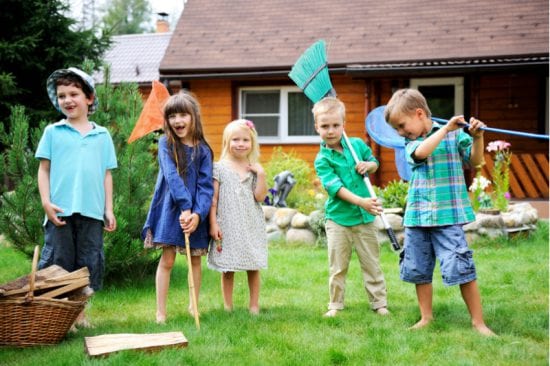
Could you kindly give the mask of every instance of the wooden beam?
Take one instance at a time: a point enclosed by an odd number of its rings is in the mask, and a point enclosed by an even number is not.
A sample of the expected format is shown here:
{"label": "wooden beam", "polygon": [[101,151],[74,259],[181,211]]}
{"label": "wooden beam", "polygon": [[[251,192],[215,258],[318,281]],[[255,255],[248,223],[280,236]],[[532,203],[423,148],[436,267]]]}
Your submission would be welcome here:
{"label": "wooden beam", "polygon": [[165,332],[167,333],[147,334],[119,334],[103,335],[91,337],[85,337],[85,347],[86,353],[90,356],[104,356],[118,351],[131,349],[138,350],[157,350],[168,347],[184,348],[188,346],[188,342],[182,332]]}

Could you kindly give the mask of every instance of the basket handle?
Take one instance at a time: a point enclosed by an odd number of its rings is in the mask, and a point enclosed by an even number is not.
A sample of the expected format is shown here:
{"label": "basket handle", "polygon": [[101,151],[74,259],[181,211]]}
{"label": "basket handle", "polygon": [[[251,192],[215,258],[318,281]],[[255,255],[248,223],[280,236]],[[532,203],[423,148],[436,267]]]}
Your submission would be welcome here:
{"label": "basket handle", "polygon": [[36,245],[34,251],[32,265],[32,270],[30,275],[29,276],[29,291],[26,296],[25,299],[26,302],[31,302],[33,299],[34,287],[38,261],[39,253],[39,245]]}

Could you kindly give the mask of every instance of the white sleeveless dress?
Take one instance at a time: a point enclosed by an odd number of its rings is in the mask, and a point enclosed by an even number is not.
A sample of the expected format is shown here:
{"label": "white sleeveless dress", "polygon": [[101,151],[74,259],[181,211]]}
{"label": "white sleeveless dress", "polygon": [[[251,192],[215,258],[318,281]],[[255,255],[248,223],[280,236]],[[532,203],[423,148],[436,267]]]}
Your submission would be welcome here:
{"label": "white sleeveless dress", "polygon": [[268,252],[267,245],[267,237],[265,229],[265,219],[260,203],[255,200],[253,192],[256,185],[256,175],[250,171],[242,181],[239,174],[223,162],[214,163],[213,176],[219,183],[219,191],[217,213],[217,221],[222,233],[221,251],[216,250],[216,244],[212,240],[208,255],[208,268],[223,272],[231,272],[266,269],[267,265]]}

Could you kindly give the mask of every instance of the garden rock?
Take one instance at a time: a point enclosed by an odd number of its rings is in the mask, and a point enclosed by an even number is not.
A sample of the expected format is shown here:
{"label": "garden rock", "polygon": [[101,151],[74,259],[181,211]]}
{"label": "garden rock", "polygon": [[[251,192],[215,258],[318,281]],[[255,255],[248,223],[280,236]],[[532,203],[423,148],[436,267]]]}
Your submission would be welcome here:
{"label": "garden rock", "polygon": [[266,205],[262,206],[262,207],[266,221],[270,221],[273,217],[274,216],[276,211],[277,211],[277,208],[273,206],[264,206]]}
{"label": "garden rock", "polygon": [[291,226],[294,228],[301,228],[301,229],[310,227],[309,226],[309,217],[303,214],[298,212],[292,218],[291,222]]}
{"label": "garden rock", "polygon": [[298,212],[296,209],[286,208],[279,208],[275,213],[274,218],[275,222],[280,228],[284,229],[289,226],[294,215]]}
{"label": "garden rock", "polygon": [[[395,231],[403,230],[403,226],[402,224],[403,220],[402,216],[395,214],[390,213],[390,214],[385,213],[384,215],[387,221],[391,228]],[[374,223],[378,230],[385,230],[382,220],[380,216],[376,216],[374,222]]]}
{"label": "garden rock", "polygon": [[274,231],[267,234],[267,239],[269,243],[274,242],[279,242],[284,240],[285,238],[284,234],[281,231],[277,230],[278,231]]}
{"label": "garden rock", "polygon": [[311,245],[315,245],[316,241],[316,237],[314,233],[307,229],[292,228],[287,231],[286,237],[287,243],[301,243]]}
{"label": "garden rock", "polygon": [[268,224],[266,224],[266,233],[268,233],[268,234],[276,231],[280,231],[278,226],[274,224],[270,223]]}
{"label": "garden rock", "polygon": [[478,229],[483,227],[492,228],[500,228],[504,226],[504,222],[501,214],[495,215],[479,213],[477,215],[476,213],[476,218],[475,223],[477,224],[478,228]]}
{"label": "garden rock", "polygon": [[521,227],[524,226],[534,224],[538,221],[538,212],[534,207],[527,203],[516,203],[510,205],[508,212],[502,214],[503,221],[506,227],[509,228]]}

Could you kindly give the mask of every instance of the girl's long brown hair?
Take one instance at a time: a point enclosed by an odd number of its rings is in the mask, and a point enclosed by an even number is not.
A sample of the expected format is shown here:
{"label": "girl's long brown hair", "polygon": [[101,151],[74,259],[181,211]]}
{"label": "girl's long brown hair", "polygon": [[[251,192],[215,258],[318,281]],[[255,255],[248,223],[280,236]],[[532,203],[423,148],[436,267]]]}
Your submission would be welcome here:
{"label": "girl's long brown hair", "polygon": [[[192,160],[197,156],[201,142],[208,148],[213,158],[213,153],[211,148],[204,136],[201,118],[200,106],[194,94],[187,91],[182,91],[170,97],[167,101],[164,107],[164,132],[167,138],[168,147],[171,149],[178,171],[181,177],[185,178],[187,171],[187,156],[183,144],[169,124],[169,116],[176,113],[184,113],[191,115],[191,123],[188,127],[192,142],[193,147]],[[195,162],[198,164],[198,160]]]}

